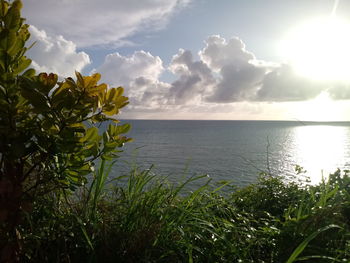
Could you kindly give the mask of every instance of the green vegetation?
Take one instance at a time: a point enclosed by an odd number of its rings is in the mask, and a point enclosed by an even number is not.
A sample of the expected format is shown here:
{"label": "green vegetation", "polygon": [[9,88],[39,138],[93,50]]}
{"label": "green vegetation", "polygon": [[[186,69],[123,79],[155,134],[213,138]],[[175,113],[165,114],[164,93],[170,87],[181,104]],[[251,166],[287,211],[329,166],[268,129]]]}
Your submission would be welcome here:
{"label": "green vegetation", "polygon": [[219,188],[213,189],[208,182],[202,187],[191,192],[186,188],[186,184],[193,180],[204,179],[200,176],[193,178],[182,184],[172,185],[153,174],[151,170],[141,171],[135,169],[127,176],[128,181],[121,184],[118,178],[110,184],[104,184],[109,171],[106,163],[102,162],[92,179],[93,184],[82,188],[79,194],[71,195],[52,193],[36,201],[32,213],[21,226],[20,230],[23,242],[22,261],[45,262],[289,262],[350,262],[350,177],[345,173],[342,177],[339,171],[331,175],[329,181],[323,182],[316,186],[301,187],[293,183],[283,183],[281,179],[263,175],[257,183],[231,193],[223,192]]}
{"label": "green vegetation", "polygon": [[37,75],[33,69],[28,69],[31,63],[30,59],[24,55],[27,50],[26,43],[30,36],[28,28],[20,14],[22,5],[21,1],[15,1],[11,3],[1,0],[0,5],[0,158],[0,223],[4,225],[0,230],[0,249],[3,261],[9,261],[17,258],[21,247],[18,226],[22,220],[24,213],[31,211],[35,199],[54,191],[69,189],[73,190],[86,182],[85,176],[91,172],[97,159],[111,159],[117,156],[118,148],[130,139],[120,135],[128,131],[129,125],[118,126],[114,124],[109,125],[107,131],[100,135],[96,126],[105,121],[118,122],[114,117],[128,102],[128,98],[122,96],[123,91],[121,87],[107,89],[107,84],[97,84],[100,78],[99,74],[83,77],[80,73],[76,73],[76,80],[69,78],[59,82],[56,74],[41,73]]}
{"label": "green vegetation", "polygon": [[[109,172],[123,144],[130,140],[122,135],[128,131],[130,125],[118,125],[114,117],[128,101],[122,94],[123,88],[109,88],[104,84],[98,84],[100,74],[84,77],[77,73],[76,80],[69,78],[59,82],[57,75],[42,73],[37,75],[33,69],[27,69],[31,62],[25,55],[27,48],[25,44],[29,37],[28,27],[20,16],[21,2],[0,0],[0,235],[0,262],[244,262],[350,262],[350,173],[338,171],[316,186],[302,186],[264,173],[256,184],[239,189],[228,183],[213,188],[211,181],[204,182],[202,187],[189,192],[188,184],[196,180],[204,180],[205,176],[192,177],[180,184],[171,184],[161,177],[153,174],[152,169],[141,171],[134,167],[128,175],[117,177]],[[115,122],[101,136],[97,127],[103,121]],[[99,160],[98,169],[94,170],[94,160]]]}

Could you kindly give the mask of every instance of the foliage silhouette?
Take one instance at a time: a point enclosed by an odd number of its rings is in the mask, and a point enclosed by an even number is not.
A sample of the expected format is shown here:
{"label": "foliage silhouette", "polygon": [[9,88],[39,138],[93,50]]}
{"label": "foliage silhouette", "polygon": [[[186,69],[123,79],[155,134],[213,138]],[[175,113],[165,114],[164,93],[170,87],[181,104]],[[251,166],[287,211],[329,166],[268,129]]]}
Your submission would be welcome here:
{"label": "foliage silhouette", "polygon": [[[117,126],[118,120],[114,117],[128,102],[128,98],[123,96],[123,87],[108,88],[106,84],[98,84],[101,75],[97,73],[90,76],[83,76],[76,71],[76,80],[70,77],[58,82],[58,76],[53,73],[44,73],[36,74],[34,69],[29,68],[31,60],[24,55],[28,49],[26,44],[30,36],[27,25],[21,15],[22,2],[18,0],[11,2],[1,0],[0,5],[0,158],[0,224],[2,222],[0,246],[2,250],[2,261],[18,258],[20,236],[16,232],[16,228],[20,222],[24,212],[30,212],[34,198],[58,189],[69,189],[73,190],[86,182],[85,176],[93,171],[94,161],[99,158],[110,159],[118,156],[118,149],[131,139],[121,135],[128,131],[130,126],[126,124]],[[100,135],[97,125],[107,121],[113,122],[104,133]]]}

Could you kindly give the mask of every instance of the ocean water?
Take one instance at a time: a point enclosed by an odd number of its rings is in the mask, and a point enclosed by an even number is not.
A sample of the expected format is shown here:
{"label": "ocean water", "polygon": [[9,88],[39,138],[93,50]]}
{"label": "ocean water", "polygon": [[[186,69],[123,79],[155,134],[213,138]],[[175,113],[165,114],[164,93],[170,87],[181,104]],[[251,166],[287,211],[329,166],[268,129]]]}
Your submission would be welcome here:
{"label": "ocean water", "polygon": [[[260,172],[269,172],[275,175],[280,175],[293,180],[304,180],[306,175],[312,183],[316,183],[338,168],[343,169],[350,169],[350,123],[308,123],[288,121],[190,121],[178,120],[174,121],[166,120],[123,120],[132,125],[132,130],[127,135],[135,140],[125,145],[124,151],[112,171],[113,175],[119,175],[127,173],[132,165],[136,165],[143,169],[147,169],[153,164],[153,172],[163,176],[167,176],[170,181],[178,182],[191,175],[207,175],[215,181],[231,181],[240,186],[255,182]],[[296,165],[302,166],[307,172],[298,176],[295,171]]]}

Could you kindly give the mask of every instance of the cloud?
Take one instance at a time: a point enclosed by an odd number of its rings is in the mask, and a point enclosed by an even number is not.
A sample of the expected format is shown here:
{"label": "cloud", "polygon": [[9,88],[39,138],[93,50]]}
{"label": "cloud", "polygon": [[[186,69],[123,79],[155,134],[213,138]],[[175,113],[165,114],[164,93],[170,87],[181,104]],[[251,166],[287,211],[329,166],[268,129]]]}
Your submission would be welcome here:
{"label": "cloud", "polygon": [[255,60],[254,55],[246,50],[243,41],[236,37],[230,39],[228,42],[223,38],[218,35],[212,35],[205,40],[206,47],[199,52],[200,58],[212,69],[216,71],[221,71],[222,67],[227,66],[234,65],[238,68],[246,66],[249,62]]}
{"label": "cloud", "polygon": [[215,80],[209,67],[202,61],[193,61],[193,57],[191,52],[187,50],[180,49],[177,55],[174,56],[170,65],[169,68],[170,71],[178,76],[178,79],[172,83],[169,92],[169,101],[173,104],[182,104],[190,102],[194,100],[201,101],[203,96],[207,90],[209,90],[215,82]]}
{"label": "cloud", "polygon": [[117,44],[125,41],[125,39],[136,32],[144,29],[151,30],[162,28],[172,14],[178,9],[188,4],[189,0],[166,0],[162,1],[156,0],[145,0],[141,1],[135,0],[103,0],[99,1],[93,0],[25,0],[23,13],[28,23],[42,29],[51,34],[58,35],[62,35],[67,39],[71,40],[80,47],[99,45]]}
{"label": "cloud", "polygon": [[225,103],[235,102],[240,101],[251,101],[254,97],[256,91],[264,77],[266,69],[253,65],[249,63],[242,67],[237,67],[235,64],[223,66],[220,71],[221,79],[215,87],[212,94],[205,99],[210,102]]}
{"label": "cloud", "polygon": [[301,101],[310,99],[314,98],[318,95],[325,89],[325,85],[323,83],[315,81],[299,75],[294,72],[293,68],[289,65],[284,64],[276,68],[272,71],[266,74],[263,78],[261,88],[258,90],[256,100],[265,101],[273,101],[277,102],[282,101]]}
{"label": "cloud", "polygon": [[[102,65],[95,70],[103,74],[103,81],[113,85],[129,85],[131,81],[133,81],[141,77],[144,79],[158,79],[160,75],[164,70],[163,66],[162,61],[158,56],[154,56],[148,52],[142,51],[143,50],[134,52],[131,56],[124,56],[118,53],[113,53],[106,56],[104,61]],[[139,82],[143,80],[140,78]]]}
{"label": "cloud", "polygon": [[217,83],[212,90],[211,94],[205,97],[208,102],[225,103],[235,102],[239,101],[252,100],[256,91],[263,79],[268,67],[260,65],[261,63],[257,61],[254,55],[246,50],[243,41],[236,37],[227,41],[223,38],[217,35],[212,35],[205,42],[205,46],[199,53],[201,60],[214,72],[218,73]]}
{"label": "cloud", "polygon": [[135,52],[129,56],[124,56],[118,53],[113,53],[106,56],[104,62],[101,66],[94,70],[102,74],[102,81],[113,86],[124,86],[126,93],[130,100],[129,110],[152,110],[168,104],[167,96],[170,86],[170,84],[163,82],[159,80],[160,76],[164,71],[163,62],[158,56],[153,56],[151,53],[140,50]]}
{"label": "cloud", "polygon": [[131,82],[127,88],[127,94],[129,94],[131,105],[130,105],[132,110],[138,109],[139,110],[159,110],[169,108],[169,105],[167,96],[170,86],[170,84],[154,79],[145,79],[141,77],[134,80],[136,81]]}
{"label": "cloud", "polygon": [[[258,60],[253,53],[247,51],[242,40],[234,38],[227,41],[219,36],[210,36],[205,43],[205,47],[198,52],[197,60],[190,50],[180,49],[168,66],[164,66],[161,58],[144,51],[137,51],[128,56],[115,53],[107,55],[103,64],[95,70],[101,73],[104,81],[115,86],[120,85],[125,86],[127,95],[130,99],[130,106],[125,110],[126,117],[165,118],[169,119],[183,118],[187,115],[198,118],[223,118],[219,115],[224,113],[227,119],[258,119],[265,115],[267,119],[286,118],[293,119],[294,113],[287,110],[283,105],[288,105],[293,108],[303,101],[315,98],[326,91],[334,98],[339,99],[350,98],[350,87],[338,84],[320,82],[298,75],[290,65]],[[171,72],[175,79],[171,82],[161,81],[163,72]]]}
{"label": "cloud", "polygon": [[67,40],[61,36],[53,36],[49,35],[43,30],[38,30],[35,26],[31,26],[30,29],[31,36],[30,40],[37,43],[29,50],[27,54],[32,60],[32,65],[37,71],[42,72],[52,72],[56,73],[62,77],[73,76],[75,71],[81,71],[86,65],[90,64],[90,59],[88,55],[84,52],[78,52],[76,49],[76,45],[71,41]]}
{"label": "cloud", "polygon": [[327,89],[327,92],[332,99],[337,100],[349,100],[350,98],[350,84],[348,83],[343,83],[337,82],[339,83],[333,83],[329,89]]}
{"label": "cloud", "polygon": [[220,103],[227,103],[243,101],[258,101],[281,102],[307,100],[315,97],[323,91],[326,87],[325,85],[296,74],[290,65],[273,63],[265,61],[257,60],[253,53],[247,51],[242,40],[236,37],[227,41],[219,36],[215,35],[209,37],[205,42],[205,47],[199,53],[201,60],[208,65],[211,70],[218,73],[217,84],[214,86],[210,95],[206,96],[207,102]]}
{"label": "cloud", "polygon": [[164,82],[159,79],[165,71],[162,60],[158,57],[144,51],[137,51],[129,56],[124,56],[118,53],[115,53],[107,55],[103,64],[94,71],[102,73],[102,81],[114,86],[123,85],[126,90],[126,94],[130,99],[130,105],[129,110],[140,110],[147,111],[175,109],[186,104],[194,104],[194,101],[201,102],[201,94],[205,94],[205,90],[216,81],[211,74],[211,71],[203,61],[194,61],[192,53],[181,49],[173,58],[167,70],[176,75],[177,79],[171,83]]}

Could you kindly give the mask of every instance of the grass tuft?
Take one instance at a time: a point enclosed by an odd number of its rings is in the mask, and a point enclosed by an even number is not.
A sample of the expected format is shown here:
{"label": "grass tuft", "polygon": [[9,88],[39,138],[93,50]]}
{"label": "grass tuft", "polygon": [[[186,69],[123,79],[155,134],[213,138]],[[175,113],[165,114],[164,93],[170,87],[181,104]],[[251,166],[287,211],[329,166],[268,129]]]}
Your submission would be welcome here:
{"label": "grass tuft", "polygon": [[[291,262],[299,261],[310,262],[350,262],[350,181],[347,170],[343,174],[339,170],[317,186],[304,186],[267,175],[262,176],[257,183],[237,190],[235,186],[227,182],[219,187],[213,187],[211,181],[205,176],[193,176],[181,183],[173,184],[153,173],[153,166],[143,171],[134,166],[127,176],[117,177],[110,181],[112,164],[102,161],[90,184],[81,190],[78,195],[60,192],[52,194],[35,202],[33,213],[27,215],[27,220],[22,223],[20,230],[23,242],[23,250],[22,261],[41,262],[206,262]],[[195,182],[203,182],[201,187],[189,191],[189,185]]]}

